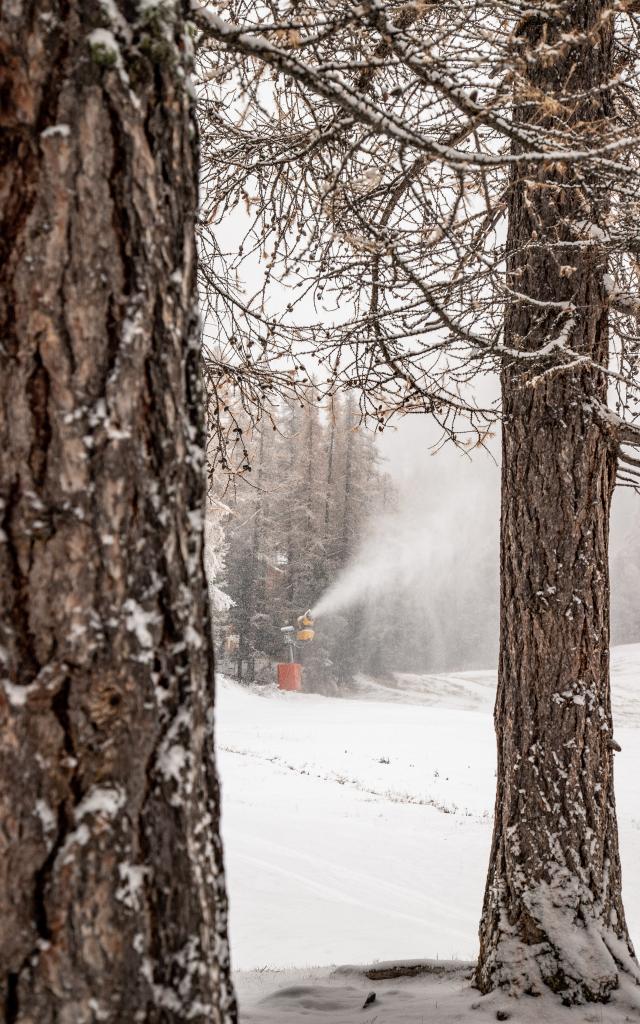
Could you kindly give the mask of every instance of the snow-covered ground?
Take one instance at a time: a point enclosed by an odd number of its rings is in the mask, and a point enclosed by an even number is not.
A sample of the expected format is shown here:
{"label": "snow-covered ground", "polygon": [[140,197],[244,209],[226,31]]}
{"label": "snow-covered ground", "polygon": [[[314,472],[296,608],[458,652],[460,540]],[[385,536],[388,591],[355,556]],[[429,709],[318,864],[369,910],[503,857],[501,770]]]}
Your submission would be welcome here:
{"label": "snow-covered ground", "polygon": [[[217,745],[223,792],[223,823],[230,901],[231,940],[244,1020],[263,1021],[265,988],[312,988],[317,984],[334,993],[335,1022],[353,1019],[338,1012],[341,999],[355,999],[360,1021],[374,1021],[375,1013],[362,1012],[358,994],[335,994],[346,985],[344,977],[315,971],[311,984],[301,984],[310,966],[418,958],[473,960],[477,949],[476,936],[488,857],[495,778],[494,736],[491,717],[495,679],[493,672],[400,677],[384,685],[362,682],[355,700],[248,690],[222,678],[218,684]],[[632,935],[640,942],[640,677],[640,644],[616,649],[612,659],[616,737],[623,749],[616,757],[616,782],[623,862],[625,903]],[[472,1000],[458,974],[446,980],[427,975],[403,983],[402,998],[430,986],[454,985],[465,992],[464,1013]],[[294,996],[273,997],[274,1020],[312,1020]],[[409,1016],[403,1015],[379,1020],[439,1020],[438,1016]],[[279,976],[283,968],[299,969]]]}
{"label": "snow-covered ground", "polygon": [[[471,986],[471,964],[429,961],[422,965],[423,972],[414,977],[399,977],[381,980],[371,976],[368,967],[310,968],[237,972],[234,979],[240,1007],[240,1024],[487,1024],[509,1019],[513,1024],[638,1024],[640,1013],[632,983],[625,983],[613,1004],[565,1008],[553,997],[545,1000],[525,997],[516,1005],[500,992],[483,998]],[[376,999],[364,1005],[373,994]],[[367,965],[375,970],[380,964]]]}

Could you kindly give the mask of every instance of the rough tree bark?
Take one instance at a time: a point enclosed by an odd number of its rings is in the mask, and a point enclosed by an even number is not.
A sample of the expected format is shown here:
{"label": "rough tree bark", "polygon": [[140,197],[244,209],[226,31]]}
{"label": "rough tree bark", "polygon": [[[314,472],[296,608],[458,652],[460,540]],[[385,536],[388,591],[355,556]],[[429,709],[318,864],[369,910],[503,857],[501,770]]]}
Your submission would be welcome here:
{"label": "rough tree bark", "polygon": [[[614,744],[610,703],[608,538],[610,503],[615,480],[615,453],[598,412],[608,397],[605,375],[580,366],[544,374],[520,361],[503,370],[504,401],[501,545],[501,641],[497,703],[498,779],[494,834],[480,935],[482,947],[475,980],[484,993],[501,986],[513,993],[555,991],[566,1004],[588,1001],[607,1002],[624,977],[640,978],[624,917],[613,784]],[[507,312],[506,345],[534,352],[561,334],[575,351],[605,366],[609,357],[604,255],[597,241],[606,225],[607,199],[580,168],[556,164],[520,167],[513,177],[509,208],[508,271],[511,288],[534,301],[512,298]],[[563,5],[548,5],[540,18],[531,12],[517,30],[525,90],[515,114],[522,121],[561,118],[579,133],[603,134],[611,109],[606,85],[613,77],[612,10],[608,0],[581,0]]]}
{"label": "rough tree bark", "polygon": [[0,866],[0,1005],[4,1022],[78,1024],[93,1022],[229,1022],[236,1018],[228,970],[225,893],[219,832],[219,797],[212,743],[213,674],[202,551],[204,497],[194,230],[197,196],[197,136],[186,84],[190,61],[185,3],[23,2],[2,6],[0,37],[2,77],[0,472]]}

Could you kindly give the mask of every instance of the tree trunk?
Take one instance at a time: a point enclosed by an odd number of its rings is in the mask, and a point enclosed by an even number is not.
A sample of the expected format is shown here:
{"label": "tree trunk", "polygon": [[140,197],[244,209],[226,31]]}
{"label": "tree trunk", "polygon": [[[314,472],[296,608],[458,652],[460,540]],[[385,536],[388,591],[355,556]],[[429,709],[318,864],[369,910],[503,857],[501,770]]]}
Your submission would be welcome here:
{"label": "tree trunk", "polygon": [[[565,1004],[608,1000],[624,973],[640,978],[624,918],[613,784],[613,744],[609,674],[609,602],[608,543],[610,503],[615,480],[615,457],[596,411],[606,402],[607,378],[592,367],[548,371],[519,359],[503,370],[504,403],[501,540],[501,639],[498,690],[495,716],[498,746],[497,793],[493,842],[480,934],[481,950],[475,981],[484,993],[501,986],[513,993],[555,991]],[[561,335],[572,349],[606,367],[608,360],[606,257],[598,240],[606,222],[607,199],[592,187],[585,169],[559,164],[520,166],[514,175],[509,204],[508,271],[510,287],[534,302],[513,298],[507,310],[505,344],[531,353]],[[562,103],[568,123],[590,143],[601,134],[611,107],[605,84],[612,79],[612,19],[605,3],[581,0],[569,9],[550,8],[545,22],[532,16],[518,30],[524,90]],[[516,120],[543,123],[544,108],[530,102],[520,107],[516,96]]]}
{"label": "tree trunk", "polygon": [[330,512],[331,502],[333,495],[333,462],[336,426],[335,417],[335,412],[331,408],[330,419],[330,435],[326,481],[326,489],[324,511],[324,541],[325,551],[328,552],[330,547]]}
{"label": "tree trunk", "polygon": [[196,129],[185,83],[190,61],[185,2],[139,6],[123,3],[20,3],[4,4],[0,22],[3,126],[0,423],[0,610],[2,681],[0,692],[0,1003],[4,1021],[26,1024],[109,1022],[230,1022],[235,1018],[226,933],[226,903],[219,832],[219,797],[212,738],[213,668],[202,552],[204,489],[194,231],[197,196]]}
{"label": "tree trunk", "polygon": [[247,682],[255,682],[255,661],[257,646],[257,634],[256,613],[260,606],[259,601],[259,580],[262,576],[264,562],[260,561],[264,545],[262,518],[263,500],[262,483],[264,455],[264,430],[261,430],[258,457],[257,492],[255,499],[255,508],[252,532],[250,562],[250,571],[248,575],[247,610],[247,620],[249,645]]}
{"label": "tree trunk", "polygon": [[346,403],[344,411],[345,449],[344,476],[341,534],[339,558],[342,566],[346,563],[352,551],[353,524],[352,520],[353,512],[352,492],[353,488],[352,474],[353,462],[354,434],[354,423],[353,400],[350,395]]}

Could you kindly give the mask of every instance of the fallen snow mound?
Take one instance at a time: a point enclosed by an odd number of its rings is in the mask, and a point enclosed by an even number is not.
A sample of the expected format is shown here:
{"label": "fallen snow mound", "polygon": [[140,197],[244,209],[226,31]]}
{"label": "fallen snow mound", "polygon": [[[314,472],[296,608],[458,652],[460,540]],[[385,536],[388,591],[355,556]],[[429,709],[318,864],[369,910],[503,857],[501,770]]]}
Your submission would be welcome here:
{"label": "fallen snow mound", "polygon": [[634,992],[626,988],[617,994],[619,1001],[603,1006],[585,1006],[568,1009],[561,1006],[555,998],[523,998],[516,1003],[501,994],[482,997],[471,985],[472,964],[424,960],[412,961],[413,969],[406,971],[406,962],[393,963],[395,977],[381,979],[378,975],[380,964],[331,970],[324,968],[278,971],[238,972],[235,978],[242,1024],[387,1024],[484,1024],[489,1021],[510,1020],[515,1024],[625,1024],[639,1019],[638,1011],[633,1007]]}

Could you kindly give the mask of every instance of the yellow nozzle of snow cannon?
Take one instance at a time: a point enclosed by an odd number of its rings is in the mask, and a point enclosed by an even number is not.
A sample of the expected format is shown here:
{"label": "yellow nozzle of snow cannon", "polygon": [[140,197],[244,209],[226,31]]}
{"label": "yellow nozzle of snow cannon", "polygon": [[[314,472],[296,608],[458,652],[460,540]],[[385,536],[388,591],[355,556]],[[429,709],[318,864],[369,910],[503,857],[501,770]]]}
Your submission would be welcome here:
{"label": "yellow nozzle of snow cannon", "polygon": [[310,610],[309,610],[297,618],[297,627],[296,640],[303,642],[307,642],[313,640],[315,633],[311,627],[313,626],[313,620],[310,614]]}

